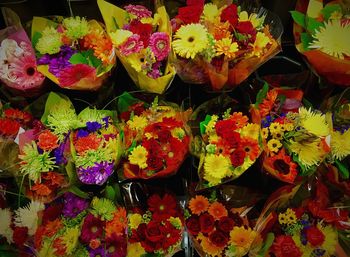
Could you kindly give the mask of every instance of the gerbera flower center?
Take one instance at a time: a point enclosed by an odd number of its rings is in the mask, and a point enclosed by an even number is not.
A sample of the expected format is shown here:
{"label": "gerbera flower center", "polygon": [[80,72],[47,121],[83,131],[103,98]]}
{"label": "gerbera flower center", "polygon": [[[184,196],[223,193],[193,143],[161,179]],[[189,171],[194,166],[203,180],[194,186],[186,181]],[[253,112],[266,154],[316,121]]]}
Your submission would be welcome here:
{"label": "gerbera flower center", "polygon": [[157,48],[161,50],[163,50],[165,48],[166,44],[162,41],[161,41],[157,43]]}
{"label": "gerbera flower center", "polygon": [[168,155],[169,158],[173,158],[174,157],[174,153],[173,152],[169,152]]}
{"label": "gerbera flower center", "polygon": [[245,146],[247,147],[244,147],[244,151],[247,153],[248,153],[252,150],[251,149],[249,146]]}
{"label": "gerbera flower center", "polygon": [[130,43],[126,48],[126,49],[130,50],[134,48],[136,44],[136,42],[135,41],[131,41]]}
{"label": "gerbera flower center", "polygon": [[159,208],[159,210],[163,211],[165,209],[164,205],[160,205]]}
{"label": "gerbera flower center", "polygon": [[190,42],[190,43],[194,41],[194,36],[193,38],[192,36],[188,38],[188,42]]}
{"label": "gerbera flower center", "polygon": [[27,75],[29,76],[33,76],[35,73],[35,69],[32,67],[28,67],[26,70]]}
{"label": "gerbera flower center", "polygon": [[109,254],[110,253],[114,253],[116,249],[115,246],[110,246],[108,249]]}
{"label": "gerbera flower center", "polygon": [[92,228],[91,226],[91,231],[92,233],[96,233],[98,230],[99,229],[95,226],[93,226]]}
{"label": "gerbera flower center", "polygon": [[283,160],[280,159],[276,160],[273,164],[274,168],[282,173],[286,175],[287,174],[289,173],[289,165]]}

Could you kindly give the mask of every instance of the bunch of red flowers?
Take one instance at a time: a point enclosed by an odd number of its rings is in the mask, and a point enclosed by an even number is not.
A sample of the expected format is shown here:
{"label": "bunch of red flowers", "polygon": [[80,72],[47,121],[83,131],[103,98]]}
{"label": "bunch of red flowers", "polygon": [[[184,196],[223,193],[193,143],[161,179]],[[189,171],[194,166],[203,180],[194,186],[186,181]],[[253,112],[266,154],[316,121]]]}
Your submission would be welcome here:
{"label": "bunch of red flowers", "polygon": [[3,110],[3,117],[0,117],[0,135],[5,137],[14,138],[15,138],[18,133],[20,127],[29,125],[32,121],[32,117],[29,113],[16,109],[11,108]]}

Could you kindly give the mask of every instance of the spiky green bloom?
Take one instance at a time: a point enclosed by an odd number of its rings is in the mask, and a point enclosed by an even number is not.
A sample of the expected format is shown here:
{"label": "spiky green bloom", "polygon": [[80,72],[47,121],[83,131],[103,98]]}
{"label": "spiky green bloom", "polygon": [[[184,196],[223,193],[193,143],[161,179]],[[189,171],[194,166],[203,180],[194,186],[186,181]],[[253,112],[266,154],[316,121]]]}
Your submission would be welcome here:
{"label": "spiky green bloom", "polygon": [[204,57],[207,61],[211,61],[213,57],[217,56],[216,55],[215,46],[216,41],[212,35],[208,33],[207,35],[208,39],[208,46],[203,52]]}
{"label": "spiky green bloom", "polygon": [[54,134],[56,134],[60,140],[62,140],[66,134],[77,126],[78,122],[77,116],[73,107],[71,103],[67,101],[63,100],[61,100],[51,108],[50,113],[47,118],[47,124]]}
{"label": "spiky green bloom", "polygon": [[80,257],[89,257],[90,255],[88,251],[85,247],[79,246],[75,252],[73,256]]}
{"label": "spiky green bloom", "polygon": [[54,158],[49,156],[49,152],[44,151],[41,155],[39,152],[37,146],[33,140],[32,143],[25,145],[23,149],[23,154],[18,156],[21,160],[21,166],[20,170],[23,175],[28,175],[31,180],[35,182],[40,181],[41,173],[46,172],[52,171],[56,167],[55,163]]}
{"label": "spiky green bloom", "polygon": [[109,162],[113,160],[113,156],[115,156],[113,153],[111,148],[108,148],[102,147],[96,150],[91,149],[86,151],[83,156],[79,155],[76,156],[75,161],[76,167],[80,167],[85,168],[91,167],[95,165],[95,163],[99,163],[103,161],[107,161]]}
{"label": "spiky green bloom", "polygon": [[81,38],[88,34],[89,30],[88,22],[87,22],[85,18],[81,18],[78,16],[74,17],[72,17],[64,19],[63,21],[63,25],[66,29],[66,33],[65,31],[66,36],[67,36],[73,40],[76,40]]}
{"label": "spiky green bloom", "polygon": [[42,36],[38,41],[35,47],[37,51],[41,54],[55,54],[59,52],[60,48],[63,44],[61,40],[61,35],[55,28],[51,27],[46,27],[42,32]]}
{"label": "spiky green bloom", "polygon": [[99,216],[103,221],[109,221],[113,219],[114,214],[113,214],[116,209],[116,207],[111,200],[104,198],[100,198],[94,197],[91,203],[92,207],[91,213],[95,216]]}
{"label": "spiky green bloom", "polygon": [[85,126],[87,122],[97,122],[102,123],[103,121],[102,119],[110,115],[109,111],[106,111],[98,110],[94,108],[86,108],[80,113],[78,117],[81,124],[79,125],[84,126]]}
{"label": "spiky green bloom", "polygon": [[180,230],[183,226],[181,221],[179,217],[170,217],[168,220],[175,228]]}
{"label": "spiky green bloom", "polygon": [[79,242],[80,229],[77,225],[76,227],[68,228],[64,231],[66,232],[61,236],[62,242],[65,246],[66,248],[66,253],[69,255],[73,253],[73,252],[76,248]]}

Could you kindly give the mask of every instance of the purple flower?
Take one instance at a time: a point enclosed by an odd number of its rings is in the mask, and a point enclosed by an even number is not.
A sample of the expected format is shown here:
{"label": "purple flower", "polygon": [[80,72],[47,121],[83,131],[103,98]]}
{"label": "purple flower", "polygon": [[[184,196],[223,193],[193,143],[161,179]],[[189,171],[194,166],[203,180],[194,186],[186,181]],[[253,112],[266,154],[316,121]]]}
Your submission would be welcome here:
{"label": "purple flower", "polygon": [[94,166],[85,168],[79,167],[78,166],[77,173],[78,177],[81,182],[87,184],[92,184],[101,185],[105,183],[110,175],[113,173],[114,167],[114,163],[113,161],[111,162],[103,161],[99,163],[96,162]]}
{"label": "purple flower", "polygon": [[84,199],[77,196],[72,193],[69,192],[64,195],[64,203],[63,214],[65,217],[74,218],[83,211],[89,206],[89,203]]}
{"label": "purple flower", "polygon": [[85,130],[81,129],[79,131],[78,129],[77,136],[76,134],[77,138],[85,137],[89,135],[89,132]]}
{"label": "purple flower", "polygon": [[155,79],[156,78],[160,77],[162,75],[160,71],[161,63],[162,62],[157,62],[152,65],[152,70],[150,72],[149,71],[147,75],[150,77]]}
{"label": "purple flower", "polygon": [[66,146],[66,142],[62,142],[59,146],[59,147],[54,150],[54,153],[56,165],[65,165],[67,162],[66,158],[64,156],[64,151]]}
{"label": "purple flower", "polygon": [[108,128],[109,124],[110,116],[107,116],[101,119],[105,122],[105,128]]}
{"label": "purple flower", "polygon": [[89,256],[91,257],[95,257],[100,256],[100,257],[104,256],[102,257],[106,256],[106,252],[104,248],[101,246],[95,249],[89,249]]}
{"label": "purple flower", "polygon": [[96,122],[86,122],[86,126],[87,128],[90,132],[94,132],[102,128],[102,125],[100,123]]}

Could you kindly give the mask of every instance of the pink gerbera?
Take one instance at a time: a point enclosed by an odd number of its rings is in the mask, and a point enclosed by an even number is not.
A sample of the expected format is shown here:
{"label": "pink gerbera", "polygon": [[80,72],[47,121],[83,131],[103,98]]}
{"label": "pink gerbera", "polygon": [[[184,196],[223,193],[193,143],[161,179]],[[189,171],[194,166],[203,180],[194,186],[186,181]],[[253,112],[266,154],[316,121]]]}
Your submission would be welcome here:
{"label": "pink gerbera", "polygon": [[151,35],[149,45],[151,49],[158,61],[161,61],[165,59],[168,55],[170,51],[170,43],[169,36],[167,33],[163,32],[156,32]]}
{"label": "pink gerbera", "polygon": [[145,7],[141,5],[130,5],[132,4],[125,6],[124,9],[128,12],[134,15],[139,19],[151,17],[152,13],[152,12]]}
{"label": "pink gerbera", "polygon": [[72,66],[68,67],[65,68],[60,71],[58,79],[59,79],[59,82],[62,87],[69,87],[80,81],[82,79],[89,78],[94,79],[96,74],[96,70],[95,68],[85,64],[77,64]]}
{"label": "pink gerbera", "polygon": [[120,47],[120,49],[119,49],[122,55],[127,56],[133,53],[137,53],[141,51],[143,48],[143,43],[140,39],[140,37],[138,34],[134,34],[128,38]]}
{"label": "pink gerbera", "polygon": [[17,85],[21,89],[27,89],[35,87],[41,85],[45,77],[41,73],[37,71],[36,66],[36,61],[34,55],[25,55],[18,58],[17,57],[11,58],[9,68],[8,74],[9,80]]}

